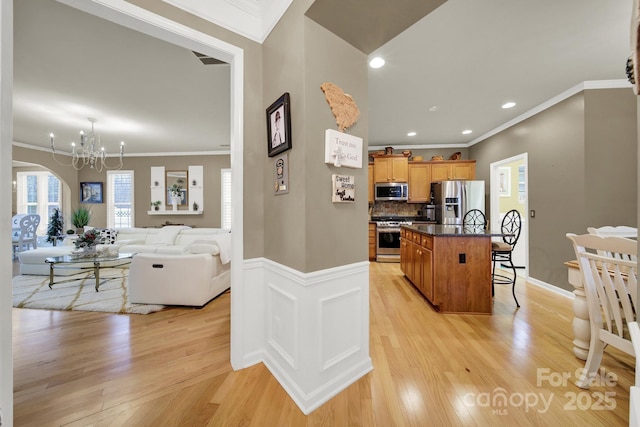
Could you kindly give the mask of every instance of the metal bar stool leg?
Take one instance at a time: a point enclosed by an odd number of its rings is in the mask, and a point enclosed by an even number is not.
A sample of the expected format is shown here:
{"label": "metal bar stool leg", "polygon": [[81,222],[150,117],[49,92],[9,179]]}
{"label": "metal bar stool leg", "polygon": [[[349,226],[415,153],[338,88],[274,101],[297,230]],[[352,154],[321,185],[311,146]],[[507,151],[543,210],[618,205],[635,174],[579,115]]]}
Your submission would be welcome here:
{"label": "metal bar stool leg", "polygon": [[509,263],[511,268],[513,272],[512,292],[513,297],[516,303],[516,307],[520,307],[520,305],[517,299],[515,292],[516,279],[517,279],[516,269],[511,259],[511,257],[509,257]]}

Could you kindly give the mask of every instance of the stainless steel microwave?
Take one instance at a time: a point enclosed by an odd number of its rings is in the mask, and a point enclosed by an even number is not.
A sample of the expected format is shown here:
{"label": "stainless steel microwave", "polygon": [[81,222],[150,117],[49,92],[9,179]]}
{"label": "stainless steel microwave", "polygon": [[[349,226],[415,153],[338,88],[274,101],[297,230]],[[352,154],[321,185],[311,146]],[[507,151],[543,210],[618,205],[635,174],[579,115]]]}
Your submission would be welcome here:
{"label": "stainless steel microwave", "polygon": [[375,183],[375,195],[374,199],[377,201],[408,201],[408,183]]}

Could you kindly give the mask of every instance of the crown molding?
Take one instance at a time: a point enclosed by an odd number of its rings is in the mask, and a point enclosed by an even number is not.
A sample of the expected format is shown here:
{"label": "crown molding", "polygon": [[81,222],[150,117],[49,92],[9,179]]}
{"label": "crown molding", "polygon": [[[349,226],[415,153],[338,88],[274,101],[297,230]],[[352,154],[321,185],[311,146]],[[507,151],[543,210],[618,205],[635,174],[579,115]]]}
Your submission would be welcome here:
{"label": "crown molding", "polygon": [[603,89],[632,88],[632,86],[627,80],[622,79],[618,80],[585,81],[571,88],[548,100],[494,129],[469,142],[465,147],[470,147],[515,125],[563,101],[576,94],[585,90],[598,89]]}
{"label": "crown molding", "polygon": [[195,2],[191,0],[162,0],[162,1],[192,14],[256,42],[263,43],[287,9],[293,0],[212,0],[205,2],[201,1]]}
{"label": "crown molding", "polygon": [[[165,152],[143,153],[125,153],[123,157],[125,158],[134,157],[165,157],[172,156],[170,157],[183,156],[202,156],[231,155],[231,150],[213,150],[211,151],[176,152]],[[47,147],[38,146],[21,142],[13,141],[12,145],[18,147],[51,153],[51,149]],[[61,151],[56,149],[56,154],[67,156],[71,156],[70,152]],[[106,157],[118,157],[120,154],[115,153],[113,154],[107,154]]]}

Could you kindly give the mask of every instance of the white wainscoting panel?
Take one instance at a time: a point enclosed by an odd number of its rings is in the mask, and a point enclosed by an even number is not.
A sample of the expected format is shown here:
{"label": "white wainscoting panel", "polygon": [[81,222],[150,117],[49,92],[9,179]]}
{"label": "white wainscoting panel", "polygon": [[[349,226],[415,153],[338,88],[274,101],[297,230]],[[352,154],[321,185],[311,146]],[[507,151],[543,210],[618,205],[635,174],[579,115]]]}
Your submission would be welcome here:
{"label": "white wainscoting panel", "polygon": [[298,303],[298,298],[272,284],[268,284],[267,291],[267,342],[271,349],[277,352],[293,369],[297,369],[298,364],[297,362],[299,337],[298,330],[298,324],[297,320],[299,316]]}
{"label": "white wainscoting panel", "polygon": [[[264,320],[266,311],[264,277],[265,271],[263,258],[244,260],[243,267],[244,284],[240,287],[234,287],[232,282],[231,299],[238,298],[241,302],[241,312],[238,319],[242,324],[232,323],[232,328],[237,327],[242,331],[241,336],[238,340],[241,346],[242,362],[241,367],[245,368],[264,361],[264,352],[266,329]],[[242,289],[241,294],[237,293]]]}
{"label": "white wainscoting panel", "polygon": [[[327,297],[320,301],[318,327],[322,334],[321,337],[320,348],[322,352],[321,365],[322,372],[335,365],[361,349],[361,321],[362,293],[360,289],[356,288]],[[341,334],[335,335],[334,330],[341,330]]]}
{"label": "white wainscoting panel", "polygon": [[244,260],[244,283],[243,298],[243,337],[242,341],[245,366],[262,361],[304,413],[308,414],[373,369],[369,353],[369,261],[362,262],[309,273],[302,273],[267,259]]}

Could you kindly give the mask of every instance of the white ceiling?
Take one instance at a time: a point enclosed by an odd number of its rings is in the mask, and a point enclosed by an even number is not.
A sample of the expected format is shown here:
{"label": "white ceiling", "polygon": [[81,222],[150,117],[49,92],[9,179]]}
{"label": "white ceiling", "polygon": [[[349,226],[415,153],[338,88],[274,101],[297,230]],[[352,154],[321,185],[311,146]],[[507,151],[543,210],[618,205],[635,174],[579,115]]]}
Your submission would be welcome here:
{"label": "white ceiling", "polygon": [[79,142],[79,131],[90,129],[89,116],[97,119],[95,126],[108,153],[118,153],[120,140],[124,140],[126,154],[142,154],[156,152],[204,152],[229,151],[230,129],[230,65],[205,65],[190,51],[108,22],[52,0],[14,1],[14,141],[33,146],[49,147],[49,133],[55,133],[56,150],[69,152],[71,141]]}
{"label": "white ceiling", "polygon": [[[464,147],[481,140],[482,136],[583,82],[616,80],[625,85],[625,63],[629,52],[631,0],[545,0],[529,1],[497,0],[450,0],[371,54],[385,57],[386,66],[369,72],[369,145],[403,147]],[[108,151],[115,152],[120,139],[126,141],[126,153],[177,152],[215,152],[229,149],[229,67],[225,65],[203,65],[191,52],[101,20],[51,0],[15,1],[14,141],[32,146],[48,147],[50,131],[56,135],[56,147],[64,151],[80,130],[89,128],[88,116],[98,118],[96,126]],[[261,43],[292,0],[164,0]],[[499,106],[506,101],[516,101],[517,107],[504,111]],[[461,135],[463,129],[473,129],[472,135]],[[416,137],[406,137],[408,131],[417,131]],[[434,105],[441,107],[437,112],[428,111]]]}
{"label": "white ceiling", "polygon": [[[545,0],[525,1],[503,0],[450,0],[373,53],[385,58],[386,66],[369,72],[369,145],[412,144],[435,146],[450,144],[465,146],[476,141],[485,134],[542,103],[585,81],[621,79],[626,80],[625,67],[630,51],[631,0]],[[516,107],[505,111],[500,106],[507,101],[517,102]],[[417,131],[416,137],[406,137],[408,131]],[[430,113],[429,108],[436,105],[442,108]],[[469,135],[461,135],[466,128],[474,131]]]}

